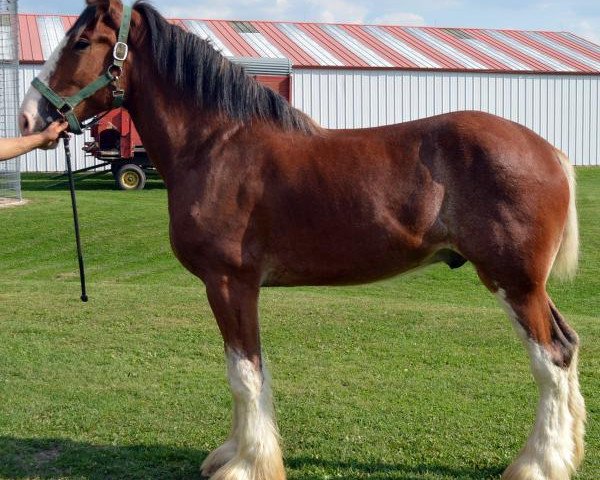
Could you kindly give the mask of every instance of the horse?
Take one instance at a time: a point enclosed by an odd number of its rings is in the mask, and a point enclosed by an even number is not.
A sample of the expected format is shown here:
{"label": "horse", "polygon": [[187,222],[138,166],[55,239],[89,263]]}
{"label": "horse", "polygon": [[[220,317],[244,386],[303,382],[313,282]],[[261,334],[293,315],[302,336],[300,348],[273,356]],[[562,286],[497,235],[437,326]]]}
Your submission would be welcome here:
{"label": "horse", "polygon": [[[78,122],[110,109],[119,97],[132,116],[151,159],[167,187],[171,246],[180,263],[204,283],[209,302],[223,338],[228,376],[234,404],[231,435],[202,462],[201,473],[212,480],[284,480],[285,470],[275,418],[269,377],[262,356],[257,304],[261,287],[347,285],[375,281],[440,261],[454,268],[470,261],[484,285],[498,298],[527,349],[540,398],[534,427],[524,447],[502,476],[506,480],[568,480],[583,459],[585,408],[578,381],[578,337],[551,300],[545,288],[551,271],[566,279],[576,274],[579,246],[574,171],[567,157],[535,133],[513,122],[481,112],[456,112],[389,126],[349,130],[326,130],[218,53],[211,44],[166,21],[154,8],[141,0],[127,8],[118,0],[88,0],[84,11],[45,65],[34,88],[29,89],[19,114],[24,136],[42,130],[51,120],[65,115],[76,132]],[[96,90],[88,88],[96,77],[108,76]]]}

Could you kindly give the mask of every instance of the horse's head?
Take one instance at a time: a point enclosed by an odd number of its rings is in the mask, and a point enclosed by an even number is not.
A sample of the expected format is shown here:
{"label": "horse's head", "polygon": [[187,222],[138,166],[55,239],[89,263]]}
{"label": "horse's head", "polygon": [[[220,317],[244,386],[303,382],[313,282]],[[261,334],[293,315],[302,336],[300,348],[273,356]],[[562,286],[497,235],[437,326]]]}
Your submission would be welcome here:
{"label": "horse's head", "polygon": [[124,62],[128,49],[117,42],[127,43],[127,35],[123,41],[123,30],[129,30],[129,20],[121,0],[87,0],[87,7],[47,62],[29,90],[21,107],[19,121],[21,133],[27,135],[42,131],[51,121],[64,117],[68,120],[72,131],[79,133],[77,126],[82,121],[118,105],[123,99],[122,93],[127,91],[128,83],[127,66],[129,62]]}

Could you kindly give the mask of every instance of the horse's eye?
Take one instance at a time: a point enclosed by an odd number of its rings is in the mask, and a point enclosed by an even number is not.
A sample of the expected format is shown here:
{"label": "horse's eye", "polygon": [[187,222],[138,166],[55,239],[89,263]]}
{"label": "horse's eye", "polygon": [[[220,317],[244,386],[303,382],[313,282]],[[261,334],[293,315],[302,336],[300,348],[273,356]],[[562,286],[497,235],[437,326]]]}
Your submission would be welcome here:
{"label": "horse's eye", "polygon": [[74,48],[75,50],[82,51],[88,48],[91,44],[88,40],[84,39],[80,39],[75,43]]}

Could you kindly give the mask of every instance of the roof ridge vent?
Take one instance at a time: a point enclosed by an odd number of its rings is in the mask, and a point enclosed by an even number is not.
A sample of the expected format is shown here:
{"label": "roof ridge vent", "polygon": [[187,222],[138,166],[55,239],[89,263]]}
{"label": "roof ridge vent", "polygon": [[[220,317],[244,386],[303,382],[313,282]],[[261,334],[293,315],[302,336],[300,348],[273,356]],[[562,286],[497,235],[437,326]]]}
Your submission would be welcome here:
{"label": "roof ridge vent", "polygon": [[441,30],[457,38],[462,39],[472,39],[473,37],[468,33],[461,29],[457,28],[444,28]]}
{"label": "roof ridge vent", "polygon": [[229,21],[230,24],[235,31],[239,33],[259,33],[259,31],[253,26],[251,22],[247,21]]}

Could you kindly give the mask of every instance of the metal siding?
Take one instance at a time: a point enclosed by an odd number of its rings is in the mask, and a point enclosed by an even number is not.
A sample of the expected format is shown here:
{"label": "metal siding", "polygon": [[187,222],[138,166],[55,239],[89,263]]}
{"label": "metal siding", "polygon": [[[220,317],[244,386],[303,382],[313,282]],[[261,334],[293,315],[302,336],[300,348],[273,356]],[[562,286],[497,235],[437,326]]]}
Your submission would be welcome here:
{"label": "metal siding", "polygon": [[464,69],[465,67],[460,63],[456,61],[422,41],[407,32],[405,28],[397,26],[384,26],[379,28],[381,28],[390,33],[408,45],[434,61],[440,65],[442,69]]}
{"label": "metal siding", "polygon": [[576,165],[600,165],[600,109],[596,108],[600,99],[600,77],[596,75],[545,75],[463,72],[427,72],[419,71],[299,69],[293,71],[294,86],[291,103],[310,115],[323,126],[331,128],[356,128],[382,125],[411,120],[451,111],[471,109],[486,111],[509,119],[531,128],[567,154]]}
{"label": "metal siding", "polygon": [[562,41],[568,41],[569,43],[573,43],[586,50],[588,54],[594,54],[598,55],[594,58],[600,58],[600,46],[590,42],[582,38],[567,32],[562,32],[558,33],[550,33],[550,35],[558,37]]}
{"label": "metal siding", "polygon": [[50,16],[41,16],[37,18],[37,23],[40,36],[44,59],[44,60],[48,60],[53,52],[63,39],[65,35],[64,28],[60,17]]}
{"label": "metal siding", "polygon": [[326,24],[328,25],[322,25],[321,28],[341,43],[349,50],[366,62],[371,66],[378,67],[392,67],[392,64],[373,50],[365,45],[340,26]]}
{"label": "metal siding", "polygon": [[266,58],[285,58],[285,55],[280,52],[279,49],[272,44],[260,33],[256,33],[240,33],[240,36],[259,53],[260,56]]}
{"label": "metal siding", "polygon": [[422,27],[421,30],[427,33],[432,39],[436,39],[444,43],[453,48],[456,52],[461,53],[485,66],[487,70],[501,71],[512,70],[512,68],[507,68],[507,64],[500,61],[495,57],[482,52],[467,42],[471,35],[460,29],[443,29],[432,27]]}
{"label": "metal siding", "polygon": [[207,20],[206,23],[210,28],[213,31],[221,38],[227,41],[231,51],[237,56],[260,57],[260,56],[234,29],[230,24],[230,22],[226,21]]}
{"label": "metal siding", "polygon": [[315,66],[319,65],[319,62],[300,47],[278,29],[275,24],[268,22],[253,22],[257,29],[270,38],[287,57],[295,64]]}
{"label": "metal siding", "polygon": [[36,61],[44,62],[43,50],[42,50],[40,34],[37,24],[35,16],[31,15],[26,15],[28,35],[24,40],[27,40],[31,42],[30,44],[32,51],[32,61],[38,62]]}
{"label": "metal siding", "polygon": [[531,67],[529,71],[538,71],[545,72],[553,69],[536,58],[506,44],[490,35],[486,34],[484,30],[468,29],[464,29],[471,37],[480,41],[487,45],[493,46],[494,48],[507,54],[521,62]]}
{"label": "metal siding", "polygon": [[556,71],[571,72],[575,71],[576,69],[563,63],[548,55],[534,48],[530,45],[525,44],[510,36],[505,32],[490,30],[485,30],[484,33],[504,44],[529,56],[547,65]]}
{"label": "metal siding", "polygon": [[344,28],[348,32],[366,45],[378,52],[391,62],[393,66],[413,69],[420,66],[401,54],[396,50],[390,48],[388,44],[383,41],[378,37],[369,33],[368,30],[359,25],[345,25]]}
{"label": "metal siding", "polygon": [[476,38],[470,38],[463,40],[473,48],[493,58],[514,70],[519,71],[531,71],[533,68],[521,62],[507,53],[496,48]]}
{"label": "metal siding", "polygon": [[406,28],[406,31],[412,35],[440,52],[451,58],[462,66],[469,69],[478,69],[483,70],[492,68],[488,65],[485,65],[472,57],[464,53],[447,42],[426,32],[423,28]]}
{"label": "metal siding", "polygon": [[538,32],[523,32],[523,34],[533,40],[559,52],[569,57],[573,58],[579,62],[584,64],[596,71],[600,71],[600,61],[596,61],[576,50],[561,44],[545,36]]}
{"label": "metal siding", "polygon": [[314,58],[323,66],[341,66],[344,64],[330,52],[312,38],[304,31],[298,28],[296,25],[283,23],[279,23],[277,26],[281,32],[285,34],[291,41],[296,42],[297,45],[309,55]]}
{"label": "metal siding", "polygon": [[243,67],[245,71],[248,75],[264,75],[287,76],[291,75],[292,67],[290,60],[286,58],[261,58],[259,59],[251,57],[231,57],[230,60],[235,63]]}
{"label": "metal siding", "polygon": [[209,27],[204,21],[184,20],[183,23],[188,30],[190,32],[211,43],[216,50],[220,52],[225,56],[230,57],[235,56],[231,51]]}
{"label": "metal siding", "polygon": [[[170,21],[189,30],[194,23],[202,25],[214,35],[225,48],[233,55],[264,57],[290,56],[298,68],[312,68],[316,66],[340,66],[352,68],[371,68],[392,67],[434,69],[452,69],[482,71],[527,71],[560,72],[599,73],[600,47],[569,33],[559,32],[506,31],[474,29],[449,29],[429,27],[376,26],[372,25],[265,22],[237,22],[218,20],[187,19]],[[62,38],[65,30],[73,24],[77,16],[19,15],[22,61],[42,62]],[[240,24],[244,27],[239,32],[231,26]]]}
{"label": "metal siding", "polygon": [[415,64],[416,66],[424,68],[440,68],[440,65],[420,52],[382,28],[377,26],[364,26],[364,30],[384,43],[390,48],[396,51]]}
{"label": "metal siding", "polygon": [[344,62],[343,65],[346,66],[369,67],[369,64],[359,56],[357,55],[342,42],[328,34],[322,29],[320,24],[307,24],[299,24],[299,28],[308,34],[325,47]]}
{"label": "metal siding", "polygon": [[517,31],[506,31],[505,34],[510,36],[518,41],[535,49],[541,53],[553,58],[554,58],[573,69],[570,71],[576,71],[586,73],[592,73],[593,69],[571,57],[556,49],[550,48],[526,35],[527,32]]}

